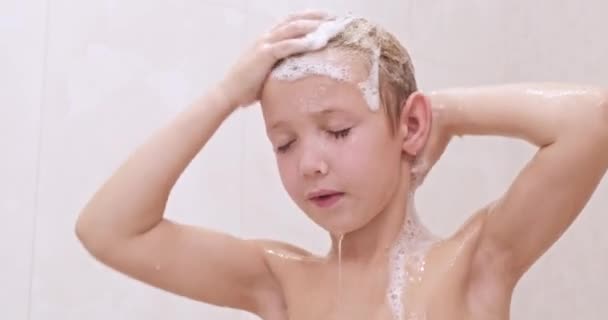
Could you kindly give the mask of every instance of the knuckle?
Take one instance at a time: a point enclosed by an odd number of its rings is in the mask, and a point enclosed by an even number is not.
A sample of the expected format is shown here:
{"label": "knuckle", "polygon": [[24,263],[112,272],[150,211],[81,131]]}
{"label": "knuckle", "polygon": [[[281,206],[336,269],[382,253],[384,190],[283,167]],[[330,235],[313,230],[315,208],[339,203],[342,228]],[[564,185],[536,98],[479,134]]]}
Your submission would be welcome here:
{"label": "knuckle", "polygon": [[285,46],[284,44],[279,44],[270,48],[270,53],[274,59],[278,60],[284,58]]}
{"label": "knuckle", "polygon": [[271,41],[272,37],[272,33],[270,32],[266,32],[260,36],[258,40],[258,45],[261,46]]}
{"label": "knuckle", "polygon": [[265,54],[269,53],[270,47],[271,46],[267,43],[263,42],[264,43],[260,43],[257,47],[256,45],[256,50],[255,50],[257,54]]}
{"label": "knuckle", "polygon": [[277,47],[278,46],[265,43],[257,47],[257,54],[261,55],[262,56],[271,58],[276,59],[277,57]]}
{"label": "knuckle", "polygon": [[296,20],[287,25],[285,29],[287,30],[284,30],[288,33],[293,33],[300,32],[303,28],[303,22],[300,20]]}
{"label": "knuckle", "polygon": [[302,20],[298,20],[291,23],[287,26],[285,31],[290,34],[301,34],[310,32],[316,28],[316,27],[320,24],[314,21]]}
{"label": "knuckle", "polygon": [[297,19],[298,16],[297,13],[293,13],[286,15],[286,16],[283,21],[285,22],[289,22],[294,20]]}

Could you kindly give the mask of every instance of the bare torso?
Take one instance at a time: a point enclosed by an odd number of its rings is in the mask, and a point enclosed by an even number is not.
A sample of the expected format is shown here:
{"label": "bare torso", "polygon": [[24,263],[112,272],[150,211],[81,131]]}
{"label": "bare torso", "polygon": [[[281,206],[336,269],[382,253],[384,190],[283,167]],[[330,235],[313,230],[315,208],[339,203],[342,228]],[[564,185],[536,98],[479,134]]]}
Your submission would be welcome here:
{"label": "bare torso", "polygon": [[[338,265],[324,257],[306,256],[288,249],[282,252],[278,250],[271,251],[268,257],[269,264],[281,283],[283,291],[284,307],[274,308],[272,312],[264,316],[265,320],[308,320],[312,319],[335,320],[341,319],[358,320],[383,320],[396,319],[394,312],[387,294],[391,276],[388,256],[383,261],[366,265],[350,265],[343,263],[338,275]],[[473,265],[472,254],[477,246],[483,218],[478,216],[451,238],[437,241],[430,247],[424,260],[424,267],[408,275],[401,300],[402,320],[508,320],[511,290],[504,290],[494,277],[478,273]]]}

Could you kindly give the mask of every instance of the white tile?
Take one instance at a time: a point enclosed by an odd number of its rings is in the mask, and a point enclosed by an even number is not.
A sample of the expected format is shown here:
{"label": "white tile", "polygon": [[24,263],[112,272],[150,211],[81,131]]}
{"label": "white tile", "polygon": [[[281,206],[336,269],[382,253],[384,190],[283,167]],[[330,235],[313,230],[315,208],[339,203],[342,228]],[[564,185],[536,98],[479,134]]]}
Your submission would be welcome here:
{"label": "white tile", "polygon": [[248,28],[250,36],[254,37],[271,27],[276,23],[290,14],[310,10],[322,10],[333,14],[340,15],[351,13],[356,15],[365,17],[385,27],[398,35],[402,33],[403,17],[403,12],[408,12],[403,8],[407,5],[398,1],[388,1],[380,6],[369,6],[369,3],[365,1],[359,1],[337,0],[332,1],[312,0],[297,0],[285,1],[263,0],[248,0],[248,4],[249,20],[253,22]]}
{"label": "white tile", "polygon": [[[73,230],[78,212],[101,184],[135,147],[221,77],[242,48],[243,11],[191,0],[175,4],[153,4],[145,1],[84,3],[64,0],[52,2],[51,14],[48,87],[44,95],[42,155],[39,202],[43,210],[38,217],[35,265],[33,281],[32,319],[165,319],[169,318],[198,319],[210,316],[215,319],[232,319],[237,313],[195,302],[154,289],[120,275],[94,261],[77,242]],[[184,173],[173,191],[167,210],[169,217],[235,234],[239,234],[240,206],[239,192],[242,131],[242,120],[236,115],[225,122],[217,133]]]}
{"label": "white tile", "polygon": [[438,235],[447,236],[452,234],[476,211],[499,197],[505,192],[517,173],[526,162],[525,155],[531,154],[531,148],[521,142],[495,137],[465,137],[453,139],[441,158],[430,172],[425,181],[416,194],[416,202],[420,217],[430,229]]}
{"label": "white tile", "polygon": [[[501,36],[510,45],[507,57],[508,76],[514,81],[554,81],[581,82],[605,85],[608,68],[605,59],[608,48],[606,41],[600,40],[606,37],[605,32],[608,28],[608,22],[605,18],[605,13],[608,9],[608,2],[602,1],[582,2],[570,0],[561,2],[557,5],[550,1],[540,1],[532,2],[516,1],[506,2],[505,12],[510,18],[508,25]],[[548,6],[553,9],[547,11]]]}
{"label": "white tile", "polygon": [[452,1],[426,1],[412,0],[410,4],[408,10],[403,12],[407,21],[404,30],[403,42],[411,52],[416,69],[419,86],[423,89],[453,86],[479,85],[504,81],[504,62],[506,58],[504,54],[509,44],[504,41],[503,33],[509,17],[504,14],[504,2],[488,1],[466,1],[457,3]]}
{"label": "white tile", "polygon": [[[604,300],[604,293],[608,287],[605,280],[605,271],[608,266],[608,238],[604,229],[605,212],[608,207],[608,201],[604,196],[608,191],[608,183],[604,182],[599,188],[596,193],[580,216],[564,235],[531,269],[522,280],[515,292],[513,302],[513,318],[590,319],[601,319],[608,311],[608,307]],[[550,305],[547,301],[558,301],[562,302],[558,307]]]}
{"label": "white tile", "polygon": [[0,127],[0,148],[2,155],[0,162],[0,219],[4,222],[0,224],[0,280],[2,289],[0,291],[0,319],[27,319],[28,313],[32,244],[36,206],[36,177],[38,162],[40,107],[40,98],[42,87],[44,51],[44,29],[46,13],[45,1],[37,1],[23,2],[14,0],[0,2],[0,38],[3,44],[0,53]]}

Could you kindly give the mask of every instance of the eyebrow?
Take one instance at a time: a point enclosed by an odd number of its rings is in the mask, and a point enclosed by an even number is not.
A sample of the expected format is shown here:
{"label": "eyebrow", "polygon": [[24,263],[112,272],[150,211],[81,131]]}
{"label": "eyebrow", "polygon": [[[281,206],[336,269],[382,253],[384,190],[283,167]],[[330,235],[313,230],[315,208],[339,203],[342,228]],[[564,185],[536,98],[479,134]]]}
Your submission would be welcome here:
{"label": "eyebrow", "polygon": [[[331,114],[348,114],[351,112],[342,109],[330,108],[325,108],[323,109],[322,109],[310,112],[311,115],[316,118],[321,118]],[[274,123],[270,126],[271,130],[284,125],[287,124],[283,121],[278,121]]]}

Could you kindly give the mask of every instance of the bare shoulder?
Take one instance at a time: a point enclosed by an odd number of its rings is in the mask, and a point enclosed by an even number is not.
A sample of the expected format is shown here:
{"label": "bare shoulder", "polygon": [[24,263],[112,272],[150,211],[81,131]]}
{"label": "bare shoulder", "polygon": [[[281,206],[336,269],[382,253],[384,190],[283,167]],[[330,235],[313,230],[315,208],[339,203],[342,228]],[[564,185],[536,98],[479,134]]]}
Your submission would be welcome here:
{"label": "bare shoulder", "polygon": [[280,278],[284,274],[289,271],[289,267],[302,262],[317,258],[313,253],[295,245],[281,241],[266,239],[258,239],[253,240],[262,251],[266,262],[275,275]]}
{"label": "bare shoulder", "polygon": [[286,319],[288,316],[288,310],[287,305],[289,298],[289,290],[294,284],[293,282],[301,277],[303,262],[309,261],[316,257],[312,253],[300,247],[285,242],[267,239],[254,239],[249,241],[255,245],[262,254],[264,263],[271,274],[277,285],[273,295],[266,297],[258,315],[264,319]]}
{"label": "bare shoulder", "polygon": [[293,245],[289,243],[275,240],[265,239],[256,239],[251,241],[253,241],[259,245],[266,253],[271,254],[278,254],[282,253],[288,255],[296,257],[312,257],[313,255],[312,253],[300,247]]}
{"label": "bare shoulder", "polygon": [[452,236],[451,239],[455,241],[459,241],[464,240],[474,235],[477,237],[482,230],[487,219],[488,212],[489,212],[487,208],[482,208],[472,214]]}
{"label": "bare shoulder", "polygon": [[475,212],[450,235],[436,243],[428,253],[425,271],[432,279],[430,283],[440,283],[436,288],[434,299],[444,301],[458,301],[465,304],[457,307],[465,310],[476,318],[495,319],[489,315],[505,314],[508,310],[512,288],[506,285],[500,274],[491,272],[496,268],[491,264],[498,264],[491,255],[479,254],[484,247],[482,243],[488,219],[488,209],[484,208]]}
{"label": "bare shoulder", "polygon": [[470,271],[473,276],[472,279],[478,278],[485,273],[489,273],[493,276],[498,275],[494,272],[487,272],[490,270],[494,271],[503,264],[497,257],[494,252],[487,243],[484,243],[485,235],[488,231],[488,221],[489,221],[493,204],[489,205],[480,209],[472,214],[468,220],[464,222],[462,226],[450,237],[446,240],[460,249],[460,255],[466,254],[466,259],[469,263]]}
{"label": "bare shoulder", "polygon": [[479,242],[487,219],[487,209],[482,209],[475,212],[458,228],[457,228],[455,232],[441,241],[441,247],[444,247],[445,253],[447,255],[453,256],[453,259],[472,261],[474,255],[479,246]]}

